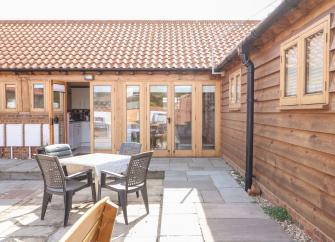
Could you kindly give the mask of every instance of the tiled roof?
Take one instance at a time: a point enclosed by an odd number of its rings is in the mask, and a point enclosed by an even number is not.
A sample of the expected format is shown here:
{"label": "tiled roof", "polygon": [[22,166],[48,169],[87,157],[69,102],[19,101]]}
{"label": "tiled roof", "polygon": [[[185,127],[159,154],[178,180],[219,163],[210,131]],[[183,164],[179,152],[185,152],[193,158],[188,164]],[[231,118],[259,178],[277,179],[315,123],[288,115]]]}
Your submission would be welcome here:
{"label": "tiled roof", "polygon": [[78,70],[89,69],[93,70],[120,69],[206,69],[211,67],[211,52],[213,51],[214,61],[217,65],[258,22],[254,21],[132,21],[0,21],[0,70],[17,69],[37,70],[68,69]]}

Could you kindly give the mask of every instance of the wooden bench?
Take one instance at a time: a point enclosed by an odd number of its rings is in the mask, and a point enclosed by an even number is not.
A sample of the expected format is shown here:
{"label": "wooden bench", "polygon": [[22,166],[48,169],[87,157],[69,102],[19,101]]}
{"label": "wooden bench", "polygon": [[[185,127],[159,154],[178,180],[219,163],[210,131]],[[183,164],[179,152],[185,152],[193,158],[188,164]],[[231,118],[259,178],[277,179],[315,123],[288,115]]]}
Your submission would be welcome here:
{"label": "wooden bench", "polygon": [[98,202],[85,213],[69,230],[62,238],[60,241],[63,242],[75,242],[90,241],[108,242],[110,241],[115,220],[117,213],[118,206],[111,202],[107,196]]}

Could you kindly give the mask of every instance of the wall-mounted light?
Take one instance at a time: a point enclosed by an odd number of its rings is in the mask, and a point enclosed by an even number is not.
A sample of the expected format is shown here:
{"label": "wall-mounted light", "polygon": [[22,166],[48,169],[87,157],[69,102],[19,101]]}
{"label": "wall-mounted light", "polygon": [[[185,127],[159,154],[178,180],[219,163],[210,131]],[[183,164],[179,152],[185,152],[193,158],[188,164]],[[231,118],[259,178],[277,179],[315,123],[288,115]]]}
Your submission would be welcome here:
{"label": "wall-mounted light", "polygon": [[92,74],[84,74],[84,80],[89,81],[95,80],[94,79],[94,75]]}

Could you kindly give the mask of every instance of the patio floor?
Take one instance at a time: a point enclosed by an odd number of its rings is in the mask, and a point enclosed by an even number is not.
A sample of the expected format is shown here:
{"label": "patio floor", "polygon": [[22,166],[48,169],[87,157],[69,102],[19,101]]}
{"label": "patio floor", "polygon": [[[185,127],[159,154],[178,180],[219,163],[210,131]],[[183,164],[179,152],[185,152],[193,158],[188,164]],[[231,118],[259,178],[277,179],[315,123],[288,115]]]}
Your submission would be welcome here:
{"label": "patio floor", "polygon": [[[165,179],[148,179],[148,185],[150,214],[146,215],[141,196],[138,200],[135,195],[130,195],[128,209],[129,225],[125,226],[121,210],[119,212],[113,235],[112,241],[141,241],[145,242],[158,241],[190,242],[207,241],[242,241],[246,242],[275,241],[290,241],[287,235],[276,222],[269,218],[252,198],[248,196],[230,175],[230,168],[221,158],[154,158],[151,163],[150,170],[165,171]],[[48,206],[44,222],[39,219],[41,207],[43,184],[41,180],[21,180],[31,178],[38,178],[38,169],[36,161],[0,160],[0,179],[7,179],[0,182],[0,241],[57,241],[70,226],[63,228],[63,201],[61,196],[54,196],[52,203]],[[89,189],[77,193],[74,197],[74,204],[70,215],[69,224],[73,224],[92,204]],[[103,190],[102,196],[110,196],[112,201],[116,202],[116,195],[110,191]]]}

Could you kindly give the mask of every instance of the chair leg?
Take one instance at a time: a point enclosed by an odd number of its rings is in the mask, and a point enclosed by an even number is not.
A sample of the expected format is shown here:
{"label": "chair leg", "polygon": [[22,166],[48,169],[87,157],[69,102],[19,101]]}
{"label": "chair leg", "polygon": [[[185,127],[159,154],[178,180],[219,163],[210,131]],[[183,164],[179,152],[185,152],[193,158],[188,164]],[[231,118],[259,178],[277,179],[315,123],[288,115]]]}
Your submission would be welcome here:
{"label": "chair leg", "polygon": [[147,213],[148,215],[149,213],[149,206],[148,201],[147,188],[145,184],[141,190],[141,192],[145,206]]}
{"label": "chair leg", "polygon": [[119,191],[119,196],[120,202],[123,212],[125,223],[127,225],[128,225],[127,210],[127,193],[124,191],[120,192]]}
{"label": "chair leg", "polygon": [[47,202],[51,203],[52,197],[54,195],[50,194],[49,195],[49,201]]}
{"label": "chair leg", "polygon": [[[93,183],[91,183],[91,189],[93,202],[96,203],[97,199],[96,200],[96,195],[95,184]],[[101,194],[101,185],[99,188]]]}
{"label": "chair leg", "polygon": [[65,214],[64,217],[64,227],[66,227],[68,222],[69,214],[72,207],[72,199],[73,193],[71,192],[66,192],[64,195]]}
{"label": "chair leg", "polygon": [[136,191],[136,197],[139,198],[139,191]]}
{"label": "chair leg", "polygon": [[49,194],[45,191],[44,190],[43,198],[42,207],[41,216],[41,220],[44,220],[45,215],[49,200],[51,199],[51,195]]}

